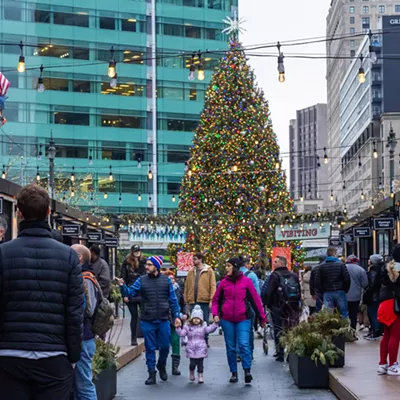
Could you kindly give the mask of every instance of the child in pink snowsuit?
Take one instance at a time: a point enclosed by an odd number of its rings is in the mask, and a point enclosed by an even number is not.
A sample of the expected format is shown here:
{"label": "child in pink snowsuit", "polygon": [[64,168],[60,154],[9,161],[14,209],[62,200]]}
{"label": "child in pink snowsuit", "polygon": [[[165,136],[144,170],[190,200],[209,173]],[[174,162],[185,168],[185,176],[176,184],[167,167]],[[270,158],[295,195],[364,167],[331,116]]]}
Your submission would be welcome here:
{"label": "child in pink snowsuit", "polygon": [[191,318],[187,324],[182,328],[177,328],[176,331],[181,338],[187,336],[188,340],[186,347],[186,355],[190,360],[190,381],[195,382],[195,376],[194,374],[197,366],[198,378],[198,383],[203,385],[204,381],[203,375],[204,369],[204,360],[208,355],[208,347],[204,337],[208,334],[217,331],[218,325],[214,323],[209,326],[205,323],[203,313],[199,305],[196,305],[191,314]]}

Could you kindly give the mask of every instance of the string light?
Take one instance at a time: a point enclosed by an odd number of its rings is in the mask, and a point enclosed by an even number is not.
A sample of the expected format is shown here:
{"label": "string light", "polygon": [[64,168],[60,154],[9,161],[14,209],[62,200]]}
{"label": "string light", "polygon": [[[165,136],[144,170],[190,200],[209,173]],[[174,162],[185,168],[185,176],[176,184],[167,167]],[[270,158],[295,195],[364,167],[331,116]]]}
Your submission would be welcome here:
{"label": "string light", "polygon": [[119,203],[121,206],[122,202],[122,193],[120,193],[119,196]]}
{"label": "string light", "polygon": [[45,88],[43,76],[43,69],[44,69],[43,65],[41,65],[40,70],[40,75],[38,79],[37,91],[40,93],[43,93],[45,90]]}
{"label": "string light", "polygon": [[235,164],[232,168],[232,172],[237,172],[238,170],[238,166],[236,165]]}
{"label": "string light", "polygon": [[201,57],[201,53],[199,53],[198,56],[199,61],[198,68],[198,79],[199,81],[203,81],[205,78],[204,65],[202,63]]}
{"label": "string light", "polygon": [[115,74],[111,79],[110,83],[110,87],[114,89],[118,84],[117,72],[116,74],[115,72]]}
{"label": "string light", "polygon": [[343,181],[343,190],[346,190],[346,181]]}
{"label": "string light", "polygon": [[3,166],[2,175],[2,179],[6,179],[6,168],[4,164]]}
{"label": "string light", "polygon": [[361,65],[359,69],[358,75],[358,79],[361,84],[365,83],[366,82],[366,78],[365,73],[363,66],[363,59],[364,59],[362,55],[359,56]]}
{"label": "string light", "polygon": [[19,60],[17,67],[18,72],[22,73],[25,72],[25,58],[23,54],[23,42],[21,41],[19,45],[20,49],[20,53]]}
{"label": "string light", "polygon": [[151,164],[149,164],[148,179],[151,180],[153,179],[153,174],[151,170]]}
{"label": "string light", "polygon": [[109,168],[110,170],[109,177],[109,181],[113,181],[112,166],[110,164]]}
{"label": "string light", "polygon": [[344,212],[343,210],[344,214],[347,214],[347,208],[345,204],[344,208]]}
{"label": "string light", "polygon": [[137,160],[138,162],[137,167],[140,168],[142,167],[141,160],[141,159],[139,156]]}
{"label": "string light", "polygon": [[281,44],[278,42],[277,46],[279,55],[278,56],[278,74],[279,72],[278,78],[279,82],[284,83],[285,81],[285,73],[284,60],[284,56],[280,49],[281,49]]}
{"label": "string light", "polygon": [[371,30],[370,29],[368,34],[369,38],[369,58],[371,63],[374,64],[376,63],[378,59],[373,44],[373,35]]}
{"label": "string light", "polygon": [[70,178],[71,182],[75,182],[75,174],[74,172],[75,168],[73,165],[72,170],[72,172]]}
{"label": "string light", "polygon": [[195,63],[194,58],[195,60],[195,54],[193,54],[191,58],[191,61],[189,71],[189,75],[188,77],[189,81],[193,81],[195,78],[195,72],[196,66],[195,68]]}
{"label": "string light", "polygon": [[108,76],[113,79],[116,74],[116,62],[114,58],[114,51],[113,45],[110,50],[111,56],[111,58],[109,63],[108,72]]}
{"label": "string light", "polygon": [[374,148],[373,151],[373,156],[375,159],[378,158],[378,153],[376,148],[375,141],[373,143]]}
{"label": "string light", "polygon": [[324,147],[324,164],[328,164],[328,156],[326,152],[326,147]]}
{"label": "string light", "polygon": [[107,199],[108,198],[108,194],[106,191],[104,194],[104,199]]}
{"label": "string light", "polygon": [[333,190],[331,190],[330,198],[330,202],[331,200],[333,203],[334,199]]}
{"label": "string light", "polygon": [[364,200],[365,198],[365,196],[362,188],[361,195],[361,200]]}
{"label": "string light", "polygon": [[304,198],[302,194],[300,196],[300,201],[303,202],[304,200]]}
{"label": "string light", "polygon": [[37,166],[37,171],[36,178],[37,182],[39,182],[41,178],[40,179],[39,166]]}
{"label": "string light", "polygon": [[138,201],[141,201],[142,199],[142,197],[140,193],[138,195]]}
{"label": "string light", "polygon": [[361,155],[360,157],[359,155],[359,165],[358,163],[359,167],[362,167]]}
{"label": "string light", "polygon": [[89,152],[89,158],[88,163],[89,165],[93,165],[92,149],[90,149]]}
{"label": "string light", "polygon": [[172,197],[172,202],[176,203],[174,202],[176,202],[176,198],[174,194]]}
{"label": "string light", "polygon": [[73,187],[72,187],[70,192],[70,196],[73,197],[75,196],[75,192]]}
{"label": "string light", "polygon": [[39,144],[38,160],[41,161],[42,159],[43,154],[42,151],[42,144]]}

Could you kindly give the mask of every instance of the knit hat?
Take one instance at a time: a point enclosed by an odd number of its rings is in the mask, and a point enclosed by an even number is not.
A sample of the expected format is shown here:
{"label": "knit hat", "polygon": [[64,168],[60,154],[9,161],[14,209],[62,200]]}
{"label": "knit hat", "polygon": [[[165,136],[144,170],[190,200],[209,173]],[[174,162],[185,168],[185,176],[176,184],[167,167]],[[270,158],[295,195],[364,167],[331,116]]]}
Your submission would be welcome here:
{"label": "knit hat", "polygon": [[191,314],[191,319],[198,318],[202,321],[204,321],[204,317],[203,312],[200,306],[198,305],[196,305],[192,311]]}
{"label": "knit hat", "polygon": [[375,255],[371,255],[369,259],[372,264],[378,264],[383,262],[383,257],[379,254],[373,254]]}
{"label": "knit hat", "polygon": [[358,259],[355,255],[351,255],[347,258],[346,263],[349,264],[353,264],[351,263],[358,264],[360,263]]}
{"label": "knit hat", "polygon": [[241,259],[237,257],[235,257],[227,260],[227,263],[231,264],[235,269],[240,269],[240,268],[243,264]]}
{"label": "knit hat", "polygon": [[392,256],[395,262],[400,262],[400,246],[398,243],[394,248],[392,254]]}
{"label": "knit hat", "polygon": [[153,256],[148,259],[148,260],[153,263],[155,267],[156,267],[159,271],[162,266],[164,261],[162,256]]}

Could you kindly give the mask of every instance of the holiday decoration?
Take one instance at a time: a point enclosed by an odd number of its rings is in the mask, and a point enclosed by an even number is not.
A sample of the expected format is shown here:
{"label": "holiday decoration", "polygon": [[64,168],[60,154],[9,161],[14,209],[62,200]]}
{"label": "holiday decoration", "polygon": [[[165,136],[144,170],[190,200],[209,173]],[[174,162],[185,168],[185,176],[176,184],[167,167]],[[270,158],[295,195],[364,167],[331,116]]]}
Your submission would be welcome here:
{"label": "holiday decoration", "polygon": [[5,76],[5,75],[0,72],[0,126],[4,125],[5,124],[7,120],[6,119],[3,115],[3,111],[5,107],[5,102],[7,99],[6,95],[8,90],[10,86],[10,83]]}

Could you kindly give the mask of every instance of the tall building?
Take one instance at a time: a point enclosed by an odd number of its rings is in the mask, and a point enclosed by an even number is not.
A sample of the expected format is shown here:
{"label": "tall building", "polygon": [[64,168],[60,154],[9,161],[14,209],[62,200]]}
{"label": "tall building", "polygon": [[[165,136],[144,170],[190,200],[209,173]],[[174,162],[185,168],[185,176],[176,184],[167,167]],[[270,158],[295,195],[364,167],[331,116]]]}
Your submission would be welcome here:
{"label": "tall building", "polygon": [[[327,41],[327,100],[328,142],[329,156],[336,160],[340,160],[340,85],[352,60],[344,58],[328,58],[331,57],[356,57],[356,51],[365,36],[352,36],[350,35],[363,33],[368,34],[369,30],[376,30],[381,16],[389,14],[396,14],[400,15],[400,1],[397,5],[393,0],[332,0],[327,19],[327,38],[333,38]],[[332,182],[332,186],[340,187],[342,183],[340,163],[330,163],[329,168],[329,175]],[[343,199],[339,196],[339,202],[343,204]],[[329,205],[327,198],[325,205]]]}
{"label": "tall building", "polygon": [[327,171],[327,167],[324,163],[324,153],[323,149],[327,144],[327,108],[326,104],[316,104],[316,105],[297,111],[296,116],[296,120],[291,120],[289,128],[290,148],[290,189],[292,198],[297,199],[320,200],[329,195],[326,190],[328,178]]}
{"label": "tall building", "polygon": [[[33,181],[40,175],[42,183],[48,179],[50,166],[45,154],[52,133],[57,151],[55,161],[55,192],[57,198],[84,209],[118,213],[168,213],[177,207],[180,184],[185,162],[189,157],[189,149],[204,101],[205,91],[220,55],[204,51],[227,48],[227,36],[221,32],[226,27],[222,20],[237,10],[238,0],[121,0],[114,2],[95,0],[80,3],[70,0],[32,2],[2,0],[0,19],[0,68],[11,82],[4,114],[9,122],[3,126],[1,145],[1,157],[9,179],[21,184]],[[110,59],[116,60],[117,81],[111,82],[107,72]],[[197,70],[200,64],[197,52],[203,50],[201,60],[206,76],[204,80],[197,79]],[[17,73],[17,62],[21,53],[25,58],[26,72]],[[195,80],[188,81],[189,68],[194,54]]]}

